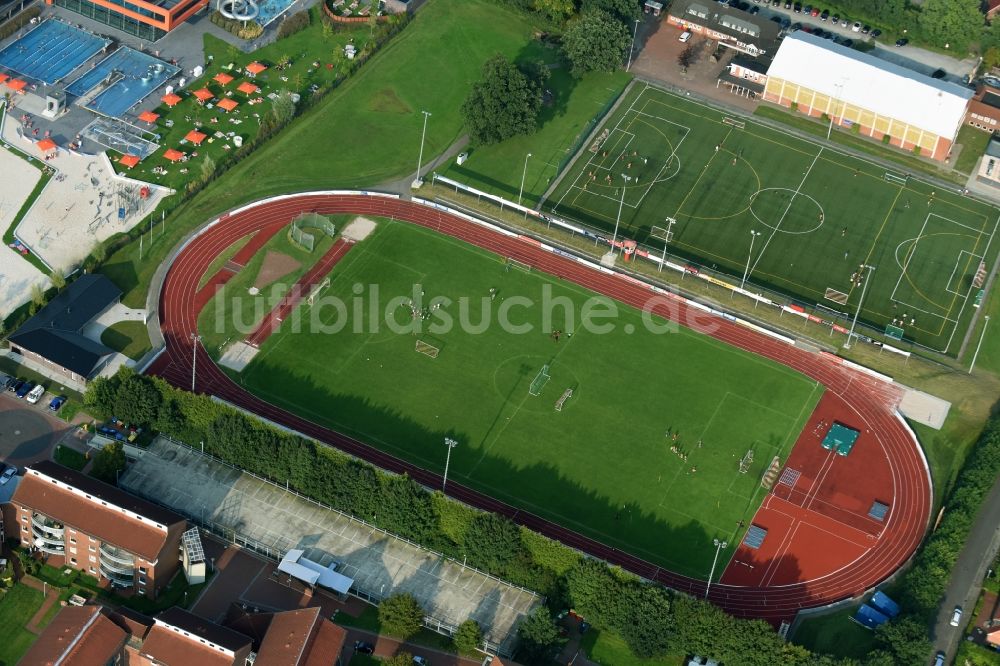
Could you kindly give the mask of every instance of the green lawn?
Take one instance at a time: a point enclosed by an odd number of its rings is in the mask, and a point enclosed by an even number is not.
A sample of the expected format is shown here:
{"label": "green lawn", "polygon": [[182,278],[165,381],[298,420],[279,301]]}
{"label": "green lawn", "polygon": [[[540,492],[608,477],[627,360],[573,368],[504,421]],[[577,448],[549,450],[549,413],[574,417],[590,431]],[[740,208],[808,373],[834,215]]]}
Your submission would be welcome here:
{"label": "green lawn", "polygon": [[[260,149],[210,185],[193,200],[179,206],[167,222],[165,232],[146,245],[140,262],[138,243],[132,243],[114,253],[99,269],[125,291],[122,302],[131,307],[144,307],[146,291],[155,269],[186,232],[222,211],[248,201],[280,193],[337,187],[372,186],[382,181],[404,176],[416,167],[423,109],[434,114],[428,122],[425,160],[442,151],[463,133],[459,108],[480,71],[483,62],[499,51],[513,58],[538,54],[545,48],[532,36],[535,29],[532,19],[485,0],[430,0],[409,25],[350,79]],[[489,30],[469,30],[469,26],[490,26]]]}
{"label": "green lawn", "polygon": [[958,652],[954,663],[963,666],[1000,666],[1000,653],[975,644],[967,641],[962,641],[959,646]]}
{"label": "green lawn", "polygon": [[[290,287],[318,260],[333,243],[333,239],[316,233],[316,247],[311,253],[292,243],[286,232],[281,231],[269,240],[253,257],[244,268],[225,285],[224,289],[218,292],[200,314],[198,322],[203,338],[202,342],[212,357],[218,359],[227,344],[247,336],[282,298]],[[298,267],[279,280],[261,288],[259,295],[251,295],[247,292],[256,282],[265,257],[269,251],[283,254],[298,262]],[[329,216],[339,229],[348,216]],[[219,316],[219,312],[225,312],[225,316]]]}
{"label": "green lawn", "polygon": [[[216,132],[235,132],[246,142],[256,137],[260,126],[260,116],[271,112],[271,104],[266,95],[276,92],[292,91],[307,99],[312,93],[311,86],[325,86],[348,73],[350,65],[343,54],[344,45],[352,41],[360,51],[370,39],[370,28],[364,24],[344,24],[332,31],[324,30],[321,18],[322,9],[317,5],[309,10],[313,21],[307,28],[287,38],[270,44],[250,54],[246,54],[211,34],[204,34],[205,53],[208,64],[202,77],[188,84],[187,90],[192,92],[206,86],[220,101],[229,93],[241,106],[229,113],[200,104],[192,94],[185,94],[183,101],[171,108],[164,104],[151,108],[161,116],[154,126],[141,125],[145,129],[160,134],[163,151],[158,151],[131,170],[118,166],[118,171],[182,191],[186,183],[200,176],[202,164],[207,156],[218,162],[236,146],[225,137],[215,136]],[[249,78],[237,72],[255,59],[272,68],[252,80],[261,90],[249,96],[235,89]],[[173,164],[162,156],[167,147],[177,149],[189,154],[189,162]],[[185,137],[192,128],[210,135],[199,148],[186,142]],[[234,75],[234,80],[224,87],[212,79],[222,71]],[[291,63],[281,71],[274,67],[286,58]],[[266,99],[263,104],[249,105],[248,100],[259,97]],[[166,168],[167,174],[154,174],[155,167]]]}
{"label": "green lawn", "polygon": [[799,624],[793,637],[793,642],[818,653],[834,654],[840,657],[862,658],[875,647],[874,632],[862,626],[850,619],[859,606],[852,606],[847,609],[828,614],[808,617]]}
{"label": "green lawn", "polygon": [[[342,611],[337,611],[332,621],[342,626],[361,629],[382,635],[383,633],[378,615],[378,608],[366,605],[360,615],[356,617]],[[445,652],[455,653],[456,649],[452,640],[447,637],[422,627],[417,634],[406,639],[408,642]],[[358,661],[359,657],[373,658],[368,655],[354,654],[351,663],[356,665],[361,664],[371,666],[367,660]],[[379,662],[378,658],[374,658],[376,666]]]}
{"label": "green lawn", "polygon": [[65,446],[59,445],[55,449],[53,459],[58,463],[62,465],[78,471],[82,470],[86,465],[88,461],[84,454]]}
{"label": "green lawn", "polygon": [[681,666],[685,665],[684,655],[667,655],[656,658],[641,658],[634,656],[628,646],[621,637],[606,630],[592,629],[582,636],[581,648],[586,654],[590,661],[595,662],[603,666]]}
{"label": "green lawn", "polygon": [[551,49],[545,49],[540,53],[545,62],[558,63],[545,87],[553,92],[552,104],[543,108],[540,114],[538,131],[530,135],[514,137],[499,144],[472,148],[467,162],[460,166],[453,161],[438,173],[485,191],[514,200],[519,196],[521,178],[524,174],[524,205],[536,206],[550,184],[600,118],[620,95],[631,76],[621,71],[612,73],[596,72],[575,79],[564,64],[559,62],[559,53]]}
{"label": "green lawn", "polygon": [[955,169],[967,175],[977,168],[993,133],[981,130],[965,123],[959,131],[956,141],[962,148],[954,165]]}
{"label": "green lawn", "polygon": [[102,343],[134,360],[140,360],[152,347],[148,334],[147,325],[141,321],[124,321],[113,324],[102,332],[101,337]]}
{"label": "green lawn", "polygon": [[[267,400],[435,471],[443,471],[445,436],[461,442],[452,457],[449,477],[687,575],[705,576],[715,536],[733,540],[739,520],[750,518],[762,499],[759,478],[774,455],[785,456],[822,393],[821,386],[787,369],[682,328],[669,335],[649,332],[640,313],[618,305],[610,333],[584,327],[556,342],[544,330],[570,331],[570,323],[606,302],[580,288],[536,272],[508,271],[496,256],[421,228],[382,220],[374,235],[356,245],[333,270],[333,282],[322,305],[301,309],[302,331],[283,329],[265,343],[259,355],[236,379]],[[399,295],[427,299],[443,295],[454,300],[424,324],[450,317],[476,328],[445,331],[435,324],[417,335],[395,333],[383,322],[375,331],[364,321],[342,318],[356,308],[354,285],[378,285],[378,303],[402,324],[413,320],[409,308],[388,302]],[[499,324],[479,326],[486,315],[509,311],[512,324],[531,324],[532,332],[508,332]],[[537,396],[529,395],[529,387],[546,364],[550,378]],[[738,460],[752,447],[756,459],[748,474],[738,473]],[[441,349],[437,359],[415,352],[417,338]],[[560,413],[553,408],[568,387],[575,391]],[[514,296],[532,298],[535,307],[515,306]],[[491,287],[499,290],[495,304],[488,296]],[[670,450],[673,445],[686,454],[686,461]],[[332,299],[340,298],[347,310],[338,310]]]}
{"label": "green lawn", "polygon": [[[744,130],[724,122],[725,113],[660,90],[636,85],[604,126],[603,143],[588,147],[546,204],[554,213],[587,223],[607,234],[612,233],[622,200],[623,175],[634,179],[625,190],[619,237],[636,239],[657,253],[663,242],[650,235],[652,225],[663,226],[666,216],[676,218],[670,250],[684,260],[729,273],[738,282],[747,268],[752,231],[758,232],[749,262],[750,283],[772,288],[810,307],[819,304],[831,309],[819,314],[847,328],[864,292],[863,319],[881,330],[895,318],[906,316],[904,336],[933,349],[955,354],[972,314],[973,282],[982,258],[991,267],[1000,246],[994,239],[1000,210],[913,179],[900,183],[886,181],[884,168],[749,122]],[[863,263],[877,267],[867,287],[853,277]]]}
{"label": "green lawn", "polygon": [[36,639],[36,636],[23,628],[40,608],[44,600],[42,592],[18,583],[0,599],[0,625],[3,638],[0,642],[0,666],[14,666]]}

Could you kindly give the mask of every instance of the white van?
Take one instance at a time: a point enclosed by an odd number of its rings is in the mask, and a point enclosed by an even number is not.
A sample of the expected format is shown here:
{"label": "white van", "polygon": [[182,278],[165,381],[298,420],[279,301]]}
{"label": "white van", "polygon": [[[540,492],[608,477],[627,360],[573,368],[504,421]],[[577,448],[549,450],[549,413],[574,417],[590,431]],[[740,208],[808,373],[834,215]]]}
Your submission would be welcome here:
{"label": "white van", "polygon": [[692,36],[692,32],[686,30],[680,35],[679,40],[680,42],[684,43],[690,40]]}
{"label": "white van", "polygon": [[26,397],[27,402],[31,404],[37,403],[45,393],[45,387],[40,384],[33,389],[31,391]]}

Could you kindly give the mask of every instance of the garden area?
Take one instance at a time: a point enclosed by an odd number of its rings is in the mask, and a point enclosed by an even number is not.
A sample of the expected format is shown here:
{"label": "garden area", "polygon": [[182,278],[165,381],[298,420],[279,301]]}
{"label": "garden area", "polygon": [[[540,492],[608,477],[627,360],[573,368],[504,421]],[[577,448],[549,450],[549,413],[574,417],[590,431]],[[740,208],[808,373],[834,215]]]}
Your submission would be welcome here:
{"label": "garden area", "polygon": [[[121,163],[119,155],[112,158],[117,170],[134,177],[181,191],[192,181],[210,179],[216,167],[228,154],[253,141],[269,122],[288,121],[295,107],[281,109],[281,96],[287,92],[301,103],[319,91],[328,89],[351,72],[359,56],[366,53],[375,32],[366,24],[335,24],[324,17],[320,7],[309,10],[310,23],[301,31],[248,54],[210,34],[204,34],[206,61],[205,74],[171,96],[164,96],[157,107],[145,110],[155,115],[139,116],[150,136],[157,134],[162,149],[131,167]],[[356,55],[354,61],[346,55],[347,45],[352,45]]]}
{"label": "garden area", "polygon": [[[17,584],[3,591],[0,601],[0,626],[2,630],[3,640],[0,640],[0,664],[16,664],[38,637],[25,627],[41,607],[44,601],[42,592],[22,584]],[[60,608],[56,604],[54,608]]]}

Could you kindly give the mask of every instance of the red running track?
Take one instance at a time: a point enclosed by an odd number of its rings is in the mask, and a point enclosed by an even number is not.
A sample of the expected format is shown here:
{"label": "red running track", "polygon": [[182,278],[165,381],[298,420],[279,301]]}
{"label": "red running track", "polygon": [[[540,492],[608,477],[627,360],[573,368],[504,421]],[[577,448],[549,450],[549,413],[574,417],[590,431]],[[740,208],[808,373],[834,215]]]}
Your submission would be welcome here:
{"label": "red running track", "polygon": [[[391,471],[406,474],[428,487],[441,487],[440,476],[263,401],[234,383],[213,363],[201,345],[193,352],[191,334],[196,331],[198,282],[211,263],[233,240],[259,230],[283,226],[299,213],[311,210],[325,215],[342,213],[389,217],[418,224],[529,265],[635,307],[648,306],[653,294],[648,285],[620,275],[600,272],[567,257],[547,251],[531,240],[504,234],[428,206],[381,195],[327,194],[287,196],[249,206],[227,215],[190,242],[176,258],[167,275],[160,296],[160,316],[166,347],[149,371],[186,390],[190,386],[192,354],[200,355],[196,390],[216,396]],[[651,310],[741,349],[777,361],[817,381],[842,398],[855,416],[855,424],[869,429],[893,463],[893,507],[880,540],[850,565],[808,580],[773,586],[714,584],[708,599],[734,615],[778,621],[792,618],[800,609],[820,606],[857,595],[888,577],[910,557],[922,538],[929,517],[931,497],[930,479],[919,446],[895,410],[896,391],[891,385],[841,365],[835,356],[808,352],[725,319],[701,311],[676,298],[662,298]],[[705,593],[705,581],[679,575],[452,481],[448,494],[473,506],[502,514],[533,530],[671,588],[699,596]]]}

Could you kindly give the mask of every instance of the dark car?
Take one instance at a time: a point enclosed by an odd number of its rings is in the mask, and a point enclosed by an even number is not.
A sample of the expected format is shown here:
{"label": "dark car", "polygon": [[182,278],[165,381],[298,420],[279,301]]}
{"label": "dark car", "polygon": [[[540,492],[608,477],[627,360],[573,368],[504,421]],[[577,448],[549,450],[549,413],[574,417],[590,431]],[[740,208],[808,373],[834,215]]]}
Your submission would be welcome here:
{"label": "dark car", "polygon": [[781,22],[782,28],[787,29],[789,28],[791,24],[791,20],[789,18],[785,17],[781,17]]}
{"label": "dark car", "polygon": [[787,0],[784,4],[784,9],[787,10],[791,10],[792,8],[792,4],[791,0]]}
{"label": "dark car", "polygon": [[16,393],[22,387],[25,382],[23,379],[15,378],[15,381],[9,385],[7,390],[13,393]]}
{"label": "dark car", "polygon": [[782,18],[779,16],[772,16],[770,20],[780,25],[782,24]]}
{"label": "dark car", "polygon": [[822,36],[823,38],[828,40],[833,39],[834,36],[832,32],[824,30]]}
{"label": "dark car", "polygon": [[354,651],[359,653],[366,654],[371,654],[374,652],[375,646],[371,643],[363,641],[357,641],[354,645]]}
{"label": "dark car", "polygon": [[821,21],[827,21],[829,17],[830,13],[829,11],[824,9],[820,16]]}
{"label": "dark car", "polygon": [[755,5],[750,10],[750,14],[755,15],[759,13],[760,11],[760,7]]}
{"label": "dark car", "polygon": [[773,0],[772,5],[772,6],[776,8],[780,8],[781,4],[781,0]]}
{"label": "dark car", "polygon": [[790,31],[793,32],[801,30],[803,26],[801,22],[796,22],[790,26]]}
{"label": "dark car", "polygon": [[742,11],[748,11],[750,8],[750,4],[747,2],[742,0],[738,3],[737,7]]}
{"label": "dark car", "polygon": [[871,29],[869,25],[863,25],[861,32],[866,35],[870,33]]}
{"label": "dark car", "polygon": [[0,391],[9,390],[18,382],[17,378],[12,376],[7,376],[4,380],[2,385],[0,385]]}
{"label": "dark car", "polygon": [[843,46],[847,47],[849,48],[853,46],[854,42],[851,38],[846,38],[841,42]]}
{"label": "dark car", "polygon": [[811,15],[812,11],[812,5],[807,5],[802,9],[802,13],[803,13],[807,15]]}
{"label": "dark car", "polygon": [[904,46],[909,43],[907,38],[899,38],[895,43],[895,47],[900,47]]}
{"label": "dark car", "polygon": [[793,4],[793,9],[794,13],[801,13],[802,11],[802,7],[801,3],[797,2]]}
{"label": "dark car", "polygon": [[53,398],[49,404],[48,409],[54,412],[59,410],[67,400],[67,396],[58,396]]}
{"label": "dark car", "polygon": [[879,37],[882,33],[882,31],[878,29],[875,29],[870,32],[870,37],[874,39],[875,38]]}
{"label": "dark car", "polygon": [[840,18],[839,14],[835,14],[831,17],[831,21],[835,24],[839,23]]}
{"label": "dark car", "polygon": [[932,73],[931,77],[935,79],[943,79],[947,74],[945,70],[941,69],[938,69]]}
{"label": "dark car", "polygon": [[15,395],[19,398],[23,398],[30,392],[35,388],[35,384],[29,381],[24,383],[15,391]]}

